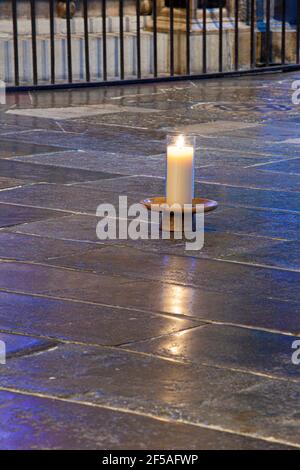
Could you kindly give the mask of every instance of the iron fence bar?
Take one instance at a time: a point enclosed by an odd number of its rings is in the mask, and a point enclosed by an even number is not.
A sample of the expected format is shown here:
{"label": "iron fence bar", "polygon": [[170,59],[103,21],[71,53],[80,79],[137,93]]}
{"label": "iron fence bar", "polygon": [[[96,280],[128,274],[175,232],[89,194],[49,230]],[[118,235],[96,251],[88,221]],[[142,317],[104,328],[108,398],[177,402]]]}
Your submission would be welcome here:
{"label": "iron fence bar", "polygon": [[18,30],[17,9],[17,0],[13,0],[12,3],[12,11],[13,29],[13,33],[14,55],[14,80],[15,86],[19,86],[19,58],[18,37]]}
{"label": "iron fence bar", "polygon": [[89,46],[89,35],[88,14],[88,0],[84,0],[83,2],[83,6],[84,26],[84,31],[85,51],[85,63],[86,81],[89,82],[90,80],[90,67]]}
{"label": "iron fence bar", "polygon": [[219,72],[222,72],[223,70],[223,11],[222,4],[219,8]]}
{"label": "iron fence bar", "polygon": [[73,79],[72,68],[72,47],[71,26],[71,17],[70,0],[66,0],[66,17],[67,37],[67,53],[68,73],[68,79],[69,83],[72,83]]}
{"label": "iron fence bar", "polygon": [[190,73],[190,0],[186,0],[186,74],[189,75]]}
{"label": "iron fence bar", "polygon": [[50,65],[51,83],[55,85],[55,39],[54,18],[54,1],[56,0],[50,0],[49,5],[49,12],[50,32]]}
{"label": "iron fence bar", "polygon": [[33,83],[35,86],[38,82],[37,60],[37,51],[36,30],[36,9],[35,0],[30,0],[31,22],[31,32],[32,54],[32,65],[33,79]]}
{"label": "iron fence bar", "polygon": [[202,40],[202,61],[203,73],[206,74],[207,70],[207,9],[206,11],[207,5],[207,0],[203,0],[202,12],[203,16],[203,21]]}
{"label": "iron fence bar", "polygon": [[235,28],[234,26],[235,32],[234,34],[235,38],[235,43],[234,58],[234,62],[235,70],[237,71],[239,67],[239,0],[235,0]]}
{"label": "iron fence bar", "polygon": [[106,81],[107,79],[107,41],[106,20],[106,0],[102,0],[102,50],[103,70],[103,80]]}
{"label": "iron fence bar", "polygon": [[170,0],[170,75],[173,76],[174,74],[174,4],[173,0]]}
{"label": "iron fence bar", "polygon": [[266,44],[265,42],[266,48],[266,65],[268,66],[270,63],[271,48],[270,35],[270,27],[271,11],[271,7],[270,0],[266,0]]}
{"label": "iron fence bar", "polygon": [[141,32],[140,17],[141,13],[140,4],[140,0],[136,0],[136,23],[137,35],[136,39],[137,49],[137,77],[141,79]]}
{"label": "iron fence bar", "polygon": [[119,0],[119,27],[120,55],[120,76],[123,81],[124,78],[124,15],[123,0]]}
{"label": "iron fence bar", "polygon": [[296,44],[296,63],[299,64],[300,62],[299,51],[300,53],[300,0],[298,0],[297,5],[297,25]]}
{"label": "iron fence bar", "polygon": [[153,4],[152,8],[153,8],[152,14],[153,18],[153,61],[154,73],[154,77],[156,78],[158,74],[157,59],[157,0],[153,0]]}
{"label": "iron fence bar", "polygon": [[282,0],[282,28],[281,47],[281,63],[284,64],[285,64],[286,60],[286,0]]}
{"label": "iron fence bar", "polygon": [[256,51],[255,30],[255,0],[251,0],[250,9],[250,56],[251,68],[255,68],[256,62]]}

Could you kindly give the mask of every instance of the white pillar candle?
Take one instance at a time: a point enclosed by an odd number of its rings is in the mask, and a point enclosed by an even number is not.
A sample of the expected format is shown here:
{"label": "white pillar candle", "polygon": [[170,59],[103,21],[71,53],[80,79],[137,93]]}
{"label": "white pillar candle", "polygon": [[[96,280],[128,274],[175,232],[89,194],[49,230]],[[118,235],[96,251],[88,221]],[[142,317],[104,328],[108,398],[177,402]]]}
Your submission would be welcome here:
{"label": "white pillar candle", "polygon": [[194,197],[194,145],[187,144],[183,136],[178,136],[176,140],[167,146],[167,183],[166,188],[167,204],[171,205],[175,203],[182,205],[186,204],[191,204]]}

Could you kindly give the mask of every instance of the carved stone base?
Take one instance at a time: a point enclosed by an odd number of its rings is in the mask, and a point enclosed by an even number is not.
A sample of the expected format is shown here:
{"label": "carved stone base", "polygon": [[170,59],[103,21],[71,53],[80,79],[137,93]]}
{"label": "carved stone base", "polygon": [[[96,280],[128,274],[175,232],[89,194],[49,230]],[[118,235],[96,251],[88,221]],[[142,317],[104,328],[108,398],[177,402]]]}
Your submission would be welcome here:
{"label": "carved stone base", "polygon": [[[185,9],[174,9],[174,32],[186,32],[186,13]],[[169,8],[163,8],[160,14],[157,18],[157,28],[158,32],[166,32],[166,33],[170,31],[170,25]],[[190,19],[190,32],[196,34],[202,34],[203,28],[203,15],[202,10],[198,10]],[[219,20],[219,10],[215,9],[207,10],[206,21],[207,29],[213,29],[215,30]],[[223,24],[225,28],[226,25],[230,20],[227,15],[227,9],[223,8]]]}
{"label": "carved stone base", "polygon": [[[273,30],[270,35],[270,43],[272,47],[272,51],[269,60],[269,64],[281,64],[282,40],[281,27],[279,27],[278,30]],[[289,29],[287,24],[286,36],[285,41],[286,41],[285,48],[285,62],[288,64],[297,62],[296,53],[296,48],[297,34],[295,29]],[[267,61],[266,38],[266,32],[257,32],[256,36],[257,38],[257,61],[258,65],[265,65]]]}
{"label": "carved stone base", "polygon": [[[207,73],[214,73],[219,71],[219,31],[215,29],[207,32],[206,39],[206,51]],[[223,62],[223,71],[230,71],[235,69],[235,31],[233,27],[229,25],[226,29],[223,29],[223,52],[222,56]],[[202,54],[203,36],[202,31],[195,33],[191,33],[190,38],[190,50],[194,52],[190,55],[190,74],[200,74],[203,70],[203,58]],[[174,33],[174,66],[175,74],[186,74],[186,34],[181,32]],[[239,29],[239,69],[245,69],[249,68],[250,60],[250,28],[244,26]]]}
{"label": "carved stone base", "polygon": [[[219,70],[219,9],[207,10],[206,21],[206,40],[207,62],[207,72],[215,72]],[[174,9],[174,68],[175,74],[186,74],[186,10],[182,9]],[[199,8],[190,19],[190,50],[198,52],[191,54],[190,69],[192,73],[201,73],[203,61],[202,54],[203,28],[203,11]],[[223,71],[234,70],[235,32],[235,24],[234,19],[229,16],[226,8],[223,8]],[[239,68],[244,68],[249,67],[250,59],[250,27],[243,22],[239,22]],[[157,30],[159,34],[164,35],[169,38],[170,26],[169,8],[163,8],[157,19]],[[153,24],[149,23],[148,30],[153,32]]]}

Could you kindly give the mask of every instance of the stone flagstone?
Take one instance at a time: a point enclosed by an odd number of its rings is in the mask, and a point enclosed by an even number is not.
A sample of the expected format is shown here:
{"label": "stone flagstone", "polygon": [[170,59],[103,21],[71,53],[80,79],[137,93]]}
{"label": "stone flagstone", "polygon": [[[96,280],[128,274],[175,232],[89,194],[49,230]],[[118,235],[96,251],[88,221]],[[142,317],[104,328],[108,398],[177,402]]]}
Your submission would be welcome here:
{"label": "stone flagstone", "polygon": [[[300,333],[299,260],[300,197],[299,186],[299,108],[291,104],[291,83],[299,77],[294,73],[215,80],[143,84],[137,86],[48,91],[7,95],[7,104],[0,109],[0,339],[7,344],[7,363],[0,366],[1,449],[232,449],[280,449],[299,448],[299,368],[292,359],[294,341],[298,341]],[[220,208],[206,217],[204,249],[198,252],[186,252],[183,240],[97,240],[95,210],[101,202],[117,204],[120,195],[127,195],[129,205],[151,195],[164,195],[166,133],[179,129],[196,134],[196,194],[217,200]],[[91,77],[100,72],[94,63]],[[142,67],[152,67],[148,60]]]}

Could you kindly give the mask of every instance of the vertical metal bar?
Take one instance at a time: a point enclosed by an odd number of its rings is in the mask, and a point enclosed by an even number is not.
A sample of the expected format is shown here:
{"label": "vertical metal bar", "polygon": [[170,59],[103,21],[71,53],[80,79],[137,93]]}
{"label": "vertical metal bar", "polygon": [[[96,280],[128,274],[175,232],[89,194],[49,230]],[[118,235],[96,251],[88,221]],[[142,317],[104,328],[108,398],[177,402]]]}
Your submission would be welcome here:
{"label": "vertical metal bar", "polygon": [[219,72],[222,72],[223,70],[223,9],[221,5],[219,8]]}
{"label": "vertical metal bar", "polygon": [[84,24],[84,28],[85,48],[85,61],[86,81],[89,82],[90,80],[90,69],[89,48],[89,37],[88,16],[88,0],[84,0],[83,3]]}
{"label": "vertical metal bar", "polygon": [[186,75],[190,75],[190,0],[186,0]]}
{"label": "vertical metal bar", "polygon": [[202,62],[203,68],[204,75],[207,71],[207,23],[207,10],[206,12],[207,4],[207,0],[203,0],[203,23],[202,42],[202,50],[203,64]]}
{"label": "vertical metal bar", "polygon": [[38,81],[37,62],[37,53],[36,32],[36,17],[35,0],[30,0],[31,10],[31,30],[32,50],[32,61],[33,81],[33,85],[37,85]]}
{"label": "vertical metal bar", "polygon": [[286,60],[285,61],[286,49],[286,0],[282,0],[282,24],[281,43],[281,63],[284,64],[285,64]]}
{"label": "vertical metal bar", "polygon": [[103,80],[106,81],[107,79],[107,50],[106,31],[106,0],[102,0],[102,42],[103,50],[102,48],[103,60]]}
{"label": "vertical metal bar", "polygon": [[173,76],[174,74],[174,4],[173,0],[170,0],[170,75]]}
{"label": "vertical metal bar", "polygon": [[300,53],[300,0],[298,0],[297,11],[297,26],[296,51],[296,63],[299,64],[300,62],[299,51]]}
{"label": "vertical metal bar", "polygon": [[271,16],[270,9],[270,0],[266,0],[266,65],[268,66],[270,63],[271,50],[270,31],[270,20]]}
{"label": "vertical metal bar", "polygon": [[153,11],[153,53],[154,71],[154,77],[156,78],[158,74],[157,59],[157,0],[153,0],[153,7],[152,5]]}
{"label": "vertical metal bar", "polygon": [[235,46],[234,58],[235,70],[237,71],[239,67],[239,0],[235,0]]}
{"label": "vertical metal bar", "polygon": [[55,85],[55,40],[54,19],[54,1],[56,0],[50,0],[49,5],[49,11],[50,31],[50,58],[51,78],[51,83]]}
{"label": "vertical metal bar", "polygon": [[120,49],[120,77],[122,81],[124,78],[124,25],[123,23],[124,17],[123,0],[119,0],[119,29]]}
{"label": "vertical metal bar", "polygon": [[18,32],[17,11],[17,0],[13,0],[12,3],[12,9],[13,29],[13,34],[14,54],[14,72],[15,86],[19,86],[19,60],[18,39]]}
{"label": "vertical metal bar", "polygon": [[140,21],[140,17],[141,13],[140,6],[140,0],[136,0],[136,18],[137,38],[137,78],[140,79],[141,77],[141,40]]}
{"label": "vertical metal bar", "polygon": [[66,0],[66,16],[67,36],[67,53],[68,73],[68,79],[69,83],[72,83],[73,79],[72,78],[72,50],[71,29],[71,15],[70,4],[70,0]]}
{"label": "vertical metal bar", "polygon": [[251,68],[255,68],[256,64],[256,51],[255,30],[255,0],[251,0],[250,9],[250,56]]}

